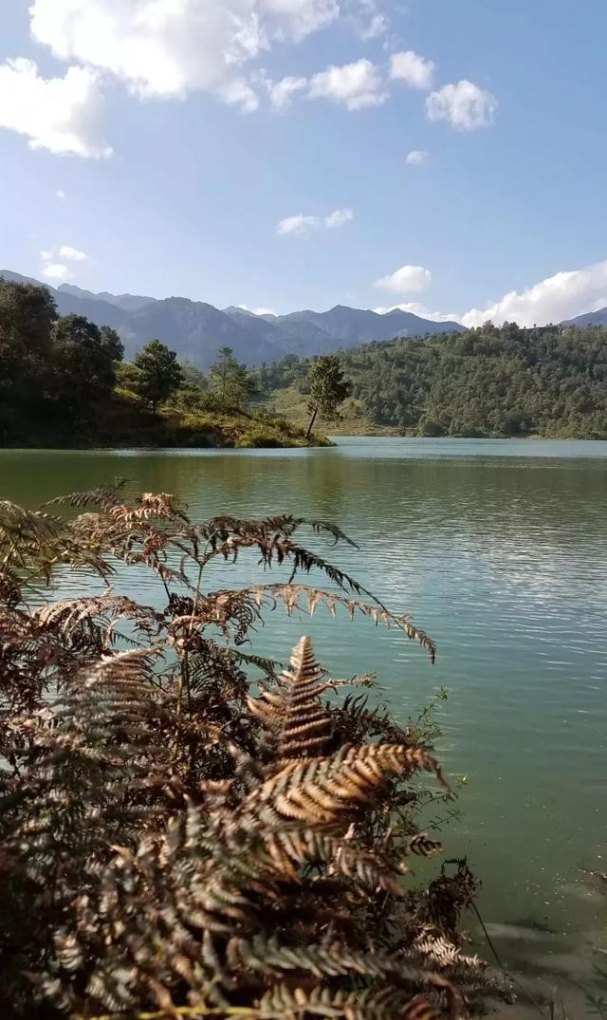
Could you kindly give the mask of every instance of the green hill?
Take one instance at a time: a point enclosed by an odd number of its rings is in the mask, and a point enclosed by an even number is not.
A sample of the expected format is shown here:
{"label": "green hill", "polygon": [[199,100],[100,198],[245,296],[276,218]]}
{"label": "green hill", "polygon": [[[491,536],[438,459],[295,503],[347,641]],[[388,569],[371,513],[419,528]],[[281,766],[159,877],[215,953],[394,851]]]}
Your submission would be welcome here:
{"label": "green hill", "polygon": [[[473,436],[486,437],[529,436],[588,438],[607,438],[607,328],[558,326],[524,329],[509,323],[499,329],[490,324],[463,333],[371,344],[339,354],[352,387],[352,397],[343,405],[343,419],[337,426],[323,424],[330,431],[361,434],[394,433],[433,436]],[[306,380],[310,363],[292,357],[259,370],[258,383],[265,405],[289,414],[291,421],[303,423],[306,412]]]}

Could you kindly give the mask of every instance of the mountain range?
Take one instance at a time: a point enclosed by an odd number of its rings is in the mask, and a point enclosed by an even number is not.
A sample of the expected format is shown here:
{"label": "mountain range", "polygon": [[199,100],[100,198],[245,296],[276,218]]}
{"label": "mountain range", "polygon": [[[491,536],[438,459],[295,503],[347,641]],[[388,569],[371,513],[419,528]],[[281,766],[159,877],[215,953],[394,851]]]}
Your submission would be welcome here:
{"label": "mountain range", "polygon": [[[0,279],[46,286],[52,294],[61,315],[73,314],[82,315],[98,325],[111,326],[118,331],[125,345],[125,356],[130,359],[152,338],[157,338],[176,351],[179,357],[204,370],[212,364],[220,347],[230,346],[239,360],[251,367],[281,359],[290,354],[307,357],[356,346],[370,341],[464,331],[464,326],[454,321],[436,322],[399,309],[383,313],[340,305],[324,312],[302,310],[283,315],[258,314],[234,305],[221,310],[209,304],[180,297],[160,299],[142,295],[95,293],[65,282],[57,288],[9,270],[0,270]],[[564,325],[607,325],[607,307],[567,321]]]}
{"label": "mountain range", "polygon": [[570,320],[566,320],[562,325],[573,325],[582,328],[593,326],[607,326],[607,306],[595,311],[582,314]]}
{"label": "mountain range", "polygon": [[382,314],[373,311],[338,305],[326,312],[303,310],[284,315],[258,314],[233,306],[221,310],[207,303],[176,297],[157,299],[142,295],[95,293],[70,284],[62,284],[57,288],[9,270],[0,270],[0,276],[9,281],[24,282],[45,286],[52,294],[60,315],[74,314],[86,316],[93,323],[115,327],[124,342],[126,358],[132,358],[151,338],[157,338],[176,351],[179,357],[204,370],[213,362],[220,347],[230,346],[239,360],[249,366],[279,360],[290,354],[306,357],[372,341],[464,330],[457,322],[434,322],[401,310],[395,310]]}

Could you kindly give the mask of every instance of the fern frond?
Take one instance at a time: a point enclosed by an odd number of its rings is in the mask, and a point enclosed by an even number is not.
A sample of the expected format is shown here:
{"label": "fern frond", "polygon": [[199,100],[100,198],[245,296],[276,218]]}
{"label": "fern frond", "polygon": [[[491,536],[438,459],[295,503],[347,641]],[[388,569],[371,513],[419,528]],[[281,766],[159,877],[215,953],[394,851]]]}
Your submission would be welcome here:
{"label": "fern frond", "polygon": [[411,996],[411,992],[398,987],[387,985],[380,989],[374,988],[356,992],[336,991],[321,986],[308,992],[301,988],[292,988],[288,983],[276,986],[263,996],[259,1004],[260,1015],[266,1020],[306,1014],[327,1017],[342,1017],[346,1020],[395,1020],[395,1016],[403,1020],[438,1020],[442,1012],[421,996]]}
{"label": "fern frond", "polygon": [[407,848],[408,852],[421,856],[429,857],[443,852],[443,846],[441,842],[430,838],[426,833],[418,833],[409,840]]}
{"label": "fern frond", "polygon": [[105,509],[114,505],[118,502],[120,491],[126,484],[127,480],[118,476],[111,485],[100,486],[94,489],[76,492],[54,498],[45,502],[42,506],[68,506],[78,508],[86,506],[99,506]]}
{"label": "fern frond", "polygon": [[276,936],[267,937],[259,935],[249,941],[235,938],[230,941],[227,948],[227,959],[231,969],[246,968],[264,972],[269,968],[275,971],[305,971],[318,978],[354,975],[376,978],[384,978],[388,975],[398,975],[401,981],[409,981],[418,986],[424,981],[423,974],[412,966],[378,953],[370,952],[354,952],[345,945],[337,942],[329,942],[302,946],[286,945]]}
{"label": "fern frond", "polygon": [[249,796],[248,810],[260,809],[264,817],[295,819],[314,825],[334,823],[369,803],[384,789],[387,776],[394,773],[407,775],[418,769],[432,770],[444,784],[439,765],[430,755],[418,748],[399,745],[369,745],[362,747],[343,748],[332,757],[311,759],[302,763],[296,762],[287,764],[265,782],[261,788]]}
{"label": "fern frond", "polygon": [[[372,620],[375,625],[381,623],[389,628],[393,626],[403,631],[410,640],[416,641],[427,650],[433,663],[436,656],[436,645],[425,632],[414,626],[409,616],[394,614],[377,601],[369,602],[356,598],[350,598],[334,592],[327,592],[311,586],[290,583],[285,585],[281,584],[258,585],[249,590],[259,606],[268,601],[275,607],[280,601],[289,616],[296,610],[313,616],[318,606],[323,606],[335,617],[337,608],[342,607],[353,620],[356,612]],[[359,590],[364,594],[369,594],[360,586],[355,586],[352,590]]]}
{"label": "fern frond", "polygon": [[33,619],[43,630],[60,632],[63,640],[70,644],[77,643],[81,648],[84,643],[89,643],[101,652],[111,647],[114,623],[120,619],[130,620],[136,628],[150,636],[158,635],[161,619],[155,611],[147,607],[141,606],[125,596],[115,596],[109,591],[101,595],[64,600],[41,607],[33,613]]}
{"label": "fern frond", "polygon": [[303,637],[292,653],[290,668],[279,676],[276,691],[264,691],[258,699],[248,698],[247,702],[250,712],[261,720],[262,724],[272,732],[276,742],[278,756],[284,759],[306,757],[316,754],[329,744],[332,728],[331,714],[320,704],[319,698],[330,685],[323,679],[323,673],[315,660],[311,640],[307,637]]}
{"label": "fern frond", "polygon": [[128,525],[147,521],[151,519],[171,521],[179,520],[184,521],[186,520],[182,507],[173,495],[168,493],[144,493],[137,501],[137,505],[133,506],[121,505],[114,505],[109,510],[109,516],[113,522],[123,525]]}
{"label": "fern frond", "polygon": [[288,878],[295,878],[301,865],[323,863],[329,865],[329,873],[342,875],[357,881],[371,890],[383,890],[397,897],[402,895],[401,878],[408,870],[402,862],[396,865],[379,854],[367,851],[341,835],[336,835],[315,829],[283,826],[280,830],[264,835],[264,844],[278,871]]}

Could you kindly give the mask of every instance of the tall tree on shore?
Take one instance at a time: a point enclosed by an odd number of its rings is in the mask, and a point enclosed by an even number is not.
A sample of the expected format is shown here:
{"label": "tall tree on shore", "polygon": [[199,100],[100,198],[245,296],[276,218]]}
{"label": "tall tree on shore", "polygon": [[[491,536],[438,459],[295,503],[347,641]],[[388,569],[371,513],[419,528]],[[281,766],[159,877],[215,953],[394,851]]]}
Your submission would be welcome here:
{"label": "tall tree on shore", "polygon": [[242,408],[252,388],[252,383],[246,367],[235,358],[231,347],[225,346],[219,349],[217,361],[210,368],[210,380],[212,388],[221,405],[227,408]]}
{"label": "tall tree on shore", "polygon": [[338,416],[338,407],[350,393],[350,383],[344,378],[339,358],[334,355],[322,355],[315,359],[311,366],[308,378],[310,389],[310,398],[308,406],[311,416],[306,435],[310,436],[318,414],[330,420],[335,420]]}
{"label": "tall tree on shore", "polygon": [[180,385],[182,381],[182,371],[178,363],[176,353],[171,350],[157,339],[153,339],[138,353],[134,360],[135,367],[138,371],[137,386],[139,393],[151,406],[153,414],[156,414],[158,404],[164,402]]}

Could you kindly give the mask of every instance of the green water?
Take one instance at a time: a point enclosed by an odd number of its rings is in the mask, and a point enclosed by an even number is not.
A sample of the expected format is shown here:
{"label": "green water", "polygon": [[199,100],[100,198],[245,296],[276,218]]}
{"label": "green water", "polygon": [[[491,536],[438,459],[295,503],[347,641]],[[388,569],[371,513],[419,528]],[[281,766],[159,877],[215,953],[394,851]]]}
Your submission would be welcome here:
{"label": "green water", "polygon": [[[256,651],[283,657],[302,631],[313,634],[320,659],[339,676],[375,671],[396,714],[405,715],[424,703],[439,684],[449,688],[450,698],[442,708],[439,753],[450,775],[468,777],[459,805],[462,815],[442,833],[450,854],[466,854],[483,881],[480,909],[503,957],[547,972],[570,1000],[573,980],[588,981],[594,946],[606,946],[605,899],[583,876],[584,867],[607,871],[607,545],[606,541],[607,443],[585,442],[356,439],[341,438],[337,449],[316,451],[0,452],[0,495],[32,505],[63,492],[92,487],[121,474],[142,489],[178,493],[198,517],[224,512],[253,516],[286,511],[336,520],[360,545],[360,552],[345,548],[332,555],[396,610],[408,611],[436,639],[440,655],[432,668],[421,649],[405,641],[399,633],[324,617],[296,621],[275,613],[258,636]],[[213,588],[246,581],[249,568],[243,561],[233,573],[223,566],[211,580]],[[154,597],[148,578],[138,574],[130,579],[131,592],[149,601]],[[61,584],[64,592],[78,595],[91,582],[75,575]]]}

